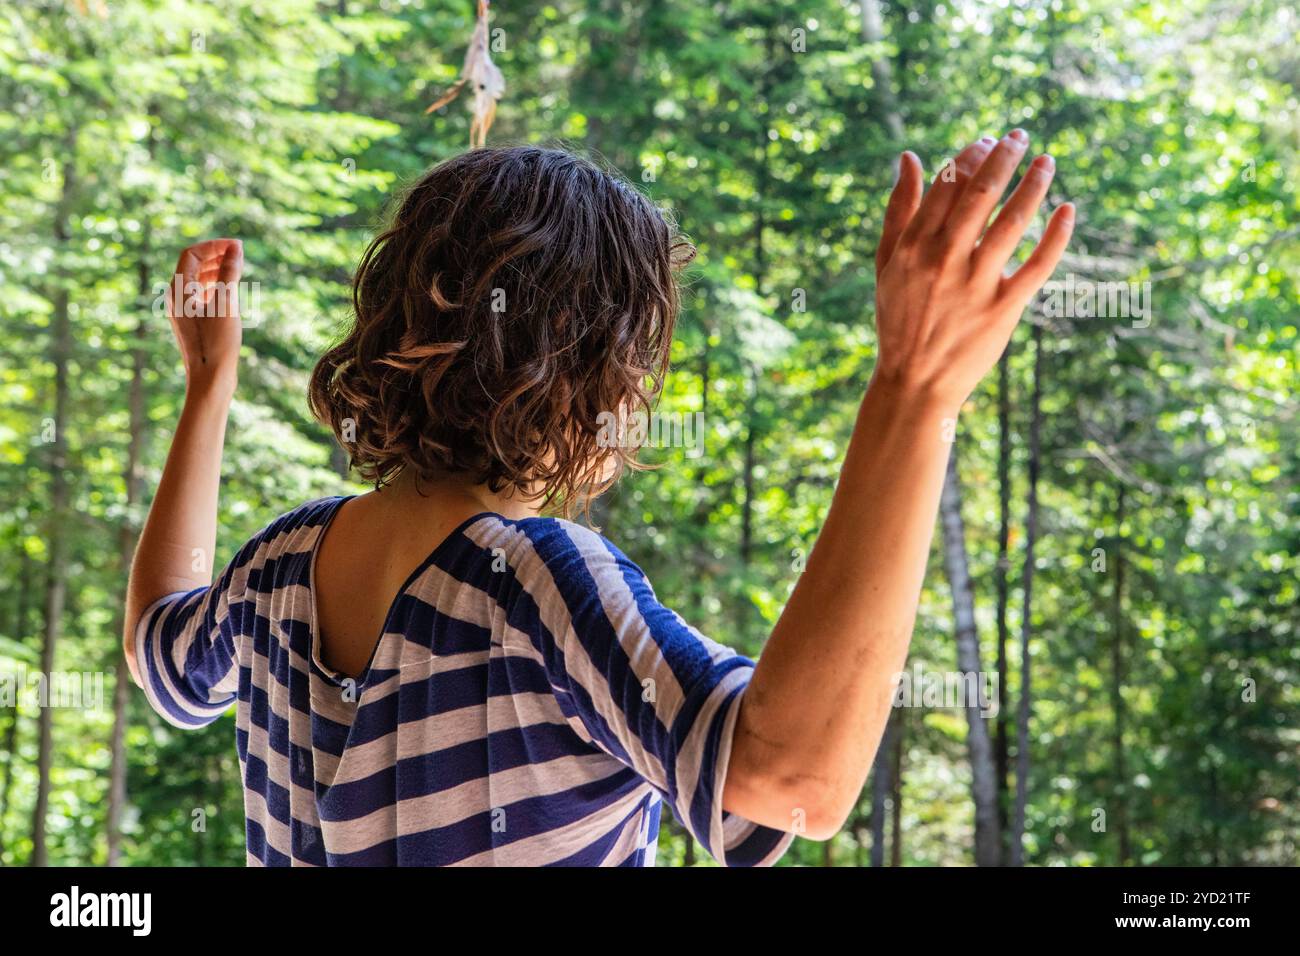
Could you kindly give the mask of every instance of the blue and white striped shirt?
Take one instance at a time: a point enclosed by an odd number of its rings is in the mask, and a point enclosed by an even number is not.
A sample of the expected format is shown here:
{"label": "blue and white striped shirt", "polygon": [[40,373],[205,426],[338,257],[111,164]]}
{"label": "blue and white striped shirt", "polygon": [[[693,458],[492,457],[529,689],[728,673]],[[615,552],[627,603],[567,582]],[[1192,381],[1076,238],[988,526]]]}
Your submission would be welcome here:
{"label": "blue and white striped shirt", "polygon": [[753,672],[753,662],[705,638],[658,602],[642,571],[601,535],[570,522],[545,517],[514,521],[486,512],[463,522],[410,576],[389,609],[383,632],[366,671],[353,681],[322,664],[313,593],[315,552],[324,529],[346,497],[309,502],[277,519],[245,545],[214,586],[165,596],[145,611],[134,638],[141,676],[151,707],[178,728],[206,726],[235,704],[237,744],[244,784],[248,864],[253,865],[653,865],[662,798],[709,853],[726,865],[772,864],[793,837],[722,811],[722,794],[741,697]]}

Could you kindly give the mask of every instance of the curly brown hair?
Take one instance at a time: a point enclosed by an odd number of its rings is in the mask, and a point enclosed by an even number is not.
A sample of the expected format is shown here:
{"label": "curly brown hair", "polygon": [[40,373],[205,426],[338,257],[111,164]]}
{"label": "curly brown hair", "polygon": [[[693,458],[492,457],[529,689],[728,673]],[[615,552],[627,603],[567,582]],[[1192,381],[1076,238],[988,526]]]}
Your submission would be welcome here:
{"label": "curly brown hair", "polygon": [[463,474],[497,492],[511,487],[570,517],[610,487],[626,467],[636,467],[636,448],[601,440],[601,422],[610,415],[647,414],[662,385],[679,305],[676,272],[695,252],[660,209],[631,185],[582,157],[554,147],[512,146],[474,149],[432,167],[407,191],[391,224],[368,246],[353,283],[354,320],[341,341],[322,356],[310,379],[310,405],[315,416],[334,431],[361,477],[380,487],[410,467],[421,479]]}

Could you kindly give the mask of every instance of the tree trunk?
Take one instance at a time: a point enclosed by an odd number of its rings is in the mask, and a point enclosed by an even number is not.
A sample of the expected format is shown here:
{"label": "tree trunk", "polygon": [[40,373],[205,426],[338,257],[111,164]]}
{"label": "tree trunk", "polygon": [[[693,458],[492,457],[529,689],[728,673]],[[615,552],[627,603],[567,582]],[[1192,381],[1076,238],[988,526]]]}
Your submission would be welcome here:
{"label": "tree trunk", "polygon": [[902,794],[903,758],[906,736],[906,722],[905,711],[898,711],[895,732],[893,736],[893,768],[891,776],[892,788],[892,804],[891,866],[898,867],[902,865],[902,809],[903,805]]}
{"label": "tree trunk", "polygon": [[743,447],[742,494],[741,523],[739,556],[743,568],[748,568],[752,559],[753,539],[753,502],[755,495],[756,439],[754,419],[758,374],[751,369],[749,375],[749,393],[746,405],[746,429]]}
{"label": "tree trunk", "polygon": [[[973,591],[965,542],[957,464],[957,447],[954,443],[949,459],[940,507],[943,535],[944,560],[953,600],[958,667],[963,673],[978,675],[982,673],[974,607]],[[972,773],[972,792],[975,808],[975,863],[981,866],[998,866],[1001,859],[1001,840],[998,817],[996,768],[990,733],[978,700],[967,700],[966,705],[968,728],[968,750]]]}
{"label": "tree trunk", "polygon": [[1032,701],[1030,644],[1032,633],[1032,588],[1035,570],[1035,548],[1038,520],[1038,485],[1040,466],[1042,327],[1034,324],[1032,337],[1034,351],[1030,416],[1028,460],[1028,495],[1026,525],[1026,540],[1023,571],[1023,601],[1020,648],[1021,662],[1017,722],[1016,789],[1013,827],[1010,842],[1010,864],[1021,867],[1024,863],[1023,845],[1030,764],[1030,738],[1029,729]]}
{"label": "tree trunk", "polygon": [[[771,94],[771,71],[764,71],[759,82],[759,100],[755,111],[763,119],[756,151],[756,182],[752,239],[753,243],[753,271],[756,295],[763,297],[767,287],[765,233],[766,229],[765,208],[770,179],[767,127],[768,105]],[[757,368],[750,366],[745,415],[746,425],[743,449],[743,459],[740,556],[742,567],[748,568],[752,557],[753,531],[754,472],[756,465],[756,413],[760,376]],[[767,40],[768,64],[775,62],[776,51],[769,31]]]}
{"label": "tree trunk", "polygon": [[[14,766],[17,760],[17,736],[20,719],[20,694],[15,696],[11,719],[6,729],[3,751],[5,757],[3,779],[0,783],[0,857],[3,853],[5,828],[8,812]],[[20,551],[18,583],[13,633],[14,640],[24,644],[27,632],[30,586],[31,560],[24,548]]]}
{"label": "tree trunk", "polygon": [[[896,145],[901,143],[904,137],[904,126],[894,96],[890,63],[886,57],[873,58],[871,69],[878,102],[885,127]],[[861,0],[861,33],[865,43],[874,44],[883,40],[883,19],[879,3],[875,0]]]}
{"label": "tree trunk", "polygon": [[998,363],[998,407],[999,453],[997,471],[999,502],[998,550],[995,577],[997,642],[998,713],[996,724],[995,753],[998,791],[999,823],[1005,834],[1009,825],[1009,717],[1007,710],[1008,577],[1009,567],[1010,499],[1010,422],[1009,363],[1010,347],[1009,343]]}
{"label": "tree trunk", "polygon": [[[70,495],[66,437],[69,394],[68,369],[72,347],[68,277],[62,268],[56,270],[56,286],[52,299],[50,357],[55,373],[54,437],[48,461],[50,509],[47,518],[48,563],[44,607],[44,638],[41,657],[41,670],[48,684],[53,671],[66,598],[68,545],[65,527]],[[53,707],[41,706],[38,715],[38,753],[37,794],[32,820],[32,866],[48,865],[45,824],[49,801],[50,775],[53,745],[52,734]],[[75,187],[76,133],[74,129],[65,137],[64,148],[63,185],[53,227],[56,246],[66,245],[68,238],[68,223]]]}
{"label": "tree trunk", "polygon": [[[892,821],[891,866],[902,866],[902,755],[905,735],[903,713],[895,709],[886,728],[886,739],[882,741],[877,757],[877,774],[884,792],[878,795],[873,791],[873,836],[872,865],[883,865],[884,823],[883,819],[884,793],[892,795]],[[895,147],[901,145],[905,136],[905,125],[894,91],[891,61],[887,57],[879,56],[872,59],[871,67],[876,98],[883,124]],[[878,45],[884,38],[883,16],[878,0],[861,0],[860,9],[861,34],[865,43]],[[961,525],[959,495],[952,470],[953,481],[945,484],[945,498],[953,496],[958,530]],[[892,772],[884,773],[885,764],[880,756],[892,751]],[[980,824],[979,799],[977,799],[977,844],[987,825]],[[874,804],[878,801],[882,811],[878,825]],[[999,841],[995,809],[993,841]],[[898,171],[898,156],[895,148],[893,163],[896,175]],[[965,567],[964,541],[960,563]],[[987,743],[987,728],[982,728],[984,739]],[[977,846],[977,862],[982,857]],[[955,463],[950,461],[950,469],[955,469]],[[974,650],[978,659],[978,645]],[[881,850],[877,859],[877,846]]]}
{"label": "tree trunk", "polygon": [[[54,668],[66,597],[66,575],[67,547],[65,519],[69,501],[66,448],[64,434],[67,418],[68,388],[68,357],[70,350],[69,295],[61,289],[56,295],[53,325],[54,340],[51,357],[55,370],[55,388],[54,439],[49,460],[50,510],[47,520],[48,559],[44,603],[44,630],[40,669],[48,691]],[[43,700],[38,709],[37,795],[32,820],[32,866],[48,865],[45,824],[48,807],[53,743],[52,728],[53,709]]]}
{"label": "tree trunk", "polygon": [[1122,691],[1125,678],[1124,645],[1124,613],[1125,557],[1122,550],[1124,522],[1126,518],[1126,491],[1121,481],[1117,489],[1116,528],[1115,539],[1111,665],[1112,678],[1111,695],[1113,715],[1113,739],[1115,786],[1115,807],[1112,815],[1117,837],[1119,865],[1126,865],[1130,860],[1131,852],[1128,828],[1127,801],[1128,777],[1124,739],[1126,720],[1125,702]]}
{"label": "tree trunk", "polygon": [[899,708],[894,708],[890,714],[874,762],[872,772],[872,793],[870,866],[881,867],[885,865],[885,840],[887,807],[891,789],[892,764],[890,753],[898,722]]}
{"label": "tree trunk", "polygon": [[[119,560],[124,590],[128,577],[138,530],[135,525],[135,510],[141,500],[142,483],[140,469],[143,452],[145,424],[144,378],[145,354],[140,342],[144,333],[144,323],[138,321],[135,332],[136,344],[132,350],[132,376],[129,388],[129,438],[124,472],[126,515],[119,530]],[[126,801],[126,772],[127,760],[124,741],[131,680],[124,655],[119,652],[115,669],[114,702],[114,719],[110,745],[110,780],[107,816],[107,862],[110,867],[120,865],[121,843],[121,820]],[[146,226],[138,267],[138,308],[146,308],[151,287],[149,281],[149,233]],[[126,621],[119,615],[117,633],[123,633]],[[125,609],[125,591],[121,605]]]}
{"label": "tree trunk", "polygon": [[4,735],[3,751],[5,755],[3,774],[3,780],[0,784],[0,860],[3,856],[5,831],[4,825],[7,815],[13,768],[17,758],[15,752],[19,719],[19,711],[16,701]]}

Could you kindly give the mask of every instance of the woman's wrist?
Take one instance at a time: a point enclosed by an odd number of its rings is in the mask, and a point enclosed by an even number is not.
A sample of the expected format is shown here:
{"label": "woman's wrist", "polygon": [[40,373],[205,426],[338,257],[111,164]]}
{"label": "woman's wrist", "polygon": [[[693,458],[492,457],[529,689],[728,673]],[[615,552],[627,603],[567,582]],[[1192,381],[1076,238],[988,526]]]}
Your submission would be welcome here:
{"label": "woman's wrist", "polygon": [[186,403],[219,404],[230,405],[237,385],[237,371],[232,368],[228,370],[208,371],[201,375],[187,377],[185,395]]}
{"label": "woman's wrist", "polygon": [[897,416],[937,421],[955,420],[965,399],[955,395],[933,383],[915,380],[900,374],[883,371],[878,366],[870,380],[863,403],[887,409]]}

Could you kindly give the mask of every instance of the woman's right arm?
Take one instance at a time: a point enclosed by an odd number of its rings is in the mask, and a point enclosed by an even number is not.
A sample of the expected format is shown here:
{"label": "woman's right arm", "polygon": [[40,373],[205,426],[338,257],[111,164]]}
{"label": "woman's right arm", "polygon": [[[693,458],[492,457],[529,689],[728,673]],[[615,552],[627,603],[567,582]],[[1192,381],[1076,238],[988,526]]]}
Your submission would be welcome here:
{"label": "woman's right arm", "polygon": [[877,259],[878,362],[858,416],[829,514],[804,571],[760,658],[742,702],[726,778],[723,808],[754,822],[825,840],[839,830],[858,799],[890,713],[894,676],[904,669],[944,480],[953,424],[964,401],[1000,356],[1030,298],[1051,275],[1071,235],[1074,213],[1069,203],[1056,209],[1030,259],[1009,277],[1002,273],[1052,181],[1053,165],[1049,156],[1036,159],[988,231],[983,228],[1027,149],[1027,136],[1020,129],[998,141],[981,140],[958,155],[952,175],[940,175],[924,198],[920,160],[906,152],[887,212]]}

